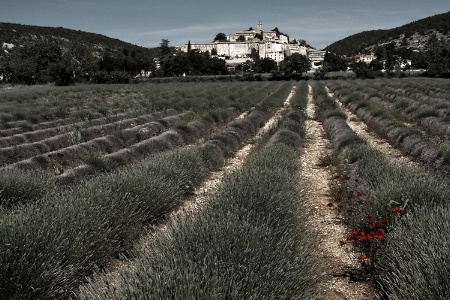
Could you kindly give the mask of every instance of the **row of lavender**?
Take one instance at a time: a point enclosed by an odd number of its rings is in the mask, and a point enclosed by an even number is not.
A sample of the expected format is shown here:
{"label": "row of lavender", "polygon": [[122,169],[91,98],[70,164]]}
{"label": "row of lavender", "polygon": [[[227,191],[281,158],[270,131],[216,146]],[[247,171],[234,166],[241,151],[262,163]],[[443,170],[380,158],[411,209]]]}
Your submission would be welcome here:
{"label": "row of lavender", "polygon": [[[402,92],[392,87],[401,84],[386,82],[385,88],[380,88],[364,82],[356,83],[351,87],[349,83],[333,82],[327,84],[339,99],[344,104],[369,126],[369,128],[388,140],[390,144],[399,149],[405,154],[424,163],[445,176],[450,175],[450,119],[447,115],[450,110],[450,98],[432,90],[445,91],[450,89],[442,82],[438,81],[440,87],[421,85],[422,82],[412,81],[406,86],[410,87]],[[414,94],[414,98],[409,97],[406,91],[421,91]],[[432,94],[434,97],[426,95]]]}
{"label": "row of lavender", "polygon": [[[56,119],[50,122],[38,123],[25,133],[15,133],[14,128],[18,128],[14,122],[9,123],[9,136],[1,138],[2,142],[25,139],[24,143],[0,148],[0,159],[6,163],[0,170],[0,210],[9,209],[38,199],[60,183],[76,183],[105,172],[110,172],[118,168],[156,153],[192,143],[219,129],[236,117],[238,113],[249,109],[277,89],[277,84],[264,84],[260,85],[241,85],[243,95],[237,96],[232,85],[203,85],[195,90],[188,86],[174,86],[172,92],[166,96],[158,91],[159,87],[146,87],[164,99],[178,110],[171,108],[163,112],[155,112],[136,115],[136,105],[121,114],[115,114],[115,109],[102,117],[73,123],[73,118]],[[108,107],[109,92],[105,94],[87,89],[82,95],[99,97],[98,93],[104,96],[105,108]],[[170,97],[179,97],[179,93],[191,99],[198,99],[194,106],[186,106],[181,98],[176,101]],[[127,109],[128,103],[133,101],[127,98],[119,99],[124,102],[122,111]],[[152,102],[160,103],[159,99],[148,98],[149,107],[155,106]],[[70,95],[62,94],[57,96],[67,102]],[[84,99],[79,105],[90,105],[90,99]],[[33,96],[20,95],[25,103],[29,97],[33,101]],[[44,128],[49,124],[61,124],[55,128]],[[82,138],[71,139],[77,131]],[[123,90],[119,89],[114,92],[120,96]],[[72,101],[79,102],[79,94]],[[23,151],[29,155],[15,155]],[[176,111],[190,109],[182,114]],[[137,89],[136,93],[140,95],[142,89]],[[124,95],[134,96],[130,91]],[[28,172],[16,172],[24,169]]]}
{"label": "row of lavender", "polygon": [[[22,179],[20,188],[37,192],[38,196],[22,205],[3,210],[0,220],[0,235],[3,242],[0,248],[0,294],[2,299],[50,299],[67,298],[92,270],[108,263],[109,259],[117,254],[126,255],[140,235],[145,224],[154,224],[165,214],[175,208],[183,198],[191,193],[193,187],[205,178],[214,169],[222,165],[226,154],[231,155],[241,145],[255,134],[257,130],[284,101],[292,88],[292,83],[282,83],[269,86],[258,99],[246,102],[254,104],[254,109],[241,119],[237,119],[221,132],[213,134],[203,142],[199,140],[197,145],[151,155],[107,173],[73,185],[54,185],[41,191],[36,186],[31,189],[25,185],[34,182],[28,175],[28,182]],[[11,174],[7,172],[1,175],[6,177]]]}
{"label": "row of lavender", "polygon": [[[449,204],[450,190],[447,179],[435,174],[394,162],[373,147],[365,140],[358,136],[347,124],[346,117],[342,112],[334,99],[330,97],[324,86],[318,82],[314,88],[323,126],[332,142],[342,176],[338,176],[341,183],[342,195],[338,209],[352,230],[345,241],[341,241],[342,245],[352,242],[357,244],[366,254],[359,257],[372,274],[381,296],[390,299],[445,299],[450,295],[448,271],[449,259],[447,253],[448,245],[441,233],[446,231],[450,222]],[[329,85],[337,90],[338,82]],[[367,106],[362,105],[361,110]]]}
{"label": "row of lavender", "polygon": [[185,217],[170,222],[165,230],[156,232],[135,254],[129,265],[113,276],[97,275],[95,279],[80,290],[78,297],[82,299],[319,299],[323,296],[317,286],[320,276],[317,272],[318,256],[313,239],[306,227],[298,185],[301,180],[298,162],[299,146],[303,141],[306,99],[308,88],[306,82],[298,84],[298,91],[291,103],[292,107],[277,130],[264,138],[268,142],[257,145],[257,149],[239,171],[225,179],[222,186],[201,209]]}

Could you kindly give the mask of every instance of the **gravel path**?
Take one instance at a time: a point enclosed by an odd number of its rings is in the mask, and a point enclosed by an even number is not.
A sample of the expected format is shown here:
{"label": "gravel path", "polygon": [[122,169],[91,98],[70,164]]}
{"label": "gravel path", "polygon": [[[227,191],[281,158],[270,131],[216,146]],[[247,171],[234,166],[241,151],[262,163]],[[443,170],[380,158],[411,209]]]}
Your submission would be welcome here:
{"label": "gravel path", "polygon": [[326,205],[335,199],[329,186],[337,172],[335,166],[324,166],[320,164],[322,158],[328,155],[332,156],[332,147],[326,136],[321,123],[315,120],[315,107],[310,93],[307,109],[306,134],[306,140],[300,162],[302,172],[301,177],[301,191],[304,201],[304,207],[309,217],[307,221],[312,233],[317,237],[319,256],[321,257],[322,265],[320,270],[323,280],[321,287],[327,299],[353,299],[357,300],[376,299],[374,287],[367,281],[355,280],[363,271],[357,257],[362,254],[355,251],[351,244],[341,246],[340,241],[345,240],[350,230],[345,225],[335,209],[330,208]]}
{"label": "gravel path", "polygon": [[[258,144],[259,140],[276,125],[283,115],[285,111],[289,108],[291,99],[295,93],[296,86],[291,91],[290,95],[285,100],[283,107],[276,112],[273,117],[269,119],[263,127],[259,129],[255,137],[247,144],[240,149],[233,158],[228,159],[223,167],[219,170],[214,172],[198,187],[194,191],[192,196],[184,200],[183,205],[179,208],[168,215],[167,221],[158,226],[157,231],[165,231],[169,223],[173,220],[185,217],[194,211],[199,209],[215,194],[224,178],[229,175],[237,171],[241,168],[252,151]],[[125,260],[114,260],[110,262],[106,268],[107,272],[105,276],[111,279],[116,278],[121,270],[126,270],[130,261]],[[137,244],[137,248],[144,247],[157,235],[154,231],[144,235]]]}
{"label": "gravel path", "polygon": [[351,129],[360,136],[365,138],[373,147],[383,153],[387,157],[391,160],[400,163],[410,165],[408,166],[420,167],[420,164],[414,161],[404,154],[399,150],[391,146],[386,140],[381,138],[375,133],[371,131],[366,124],[362,121],[353,113],[349,110],[338,100],[336,98],[333,93],[330,92],[328,88],[327,89],[329,96],[333,98],[347,116],[347,122]]}

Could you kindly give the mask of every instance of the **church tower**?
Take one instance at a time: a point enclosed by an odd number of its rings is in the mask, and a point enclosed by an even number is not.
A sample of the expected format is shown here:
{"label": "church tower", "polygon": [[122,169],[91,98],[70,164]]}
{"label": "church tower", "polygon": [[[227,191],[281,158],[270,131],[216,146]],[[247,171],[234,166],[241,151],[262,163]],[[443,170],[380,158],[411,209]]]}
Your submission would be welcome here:
{"label": "church tower", "polygon": [[257,26],[257,31],[261,33],[263,29],[263,23],[260,21],[262,20],[260,20]]}

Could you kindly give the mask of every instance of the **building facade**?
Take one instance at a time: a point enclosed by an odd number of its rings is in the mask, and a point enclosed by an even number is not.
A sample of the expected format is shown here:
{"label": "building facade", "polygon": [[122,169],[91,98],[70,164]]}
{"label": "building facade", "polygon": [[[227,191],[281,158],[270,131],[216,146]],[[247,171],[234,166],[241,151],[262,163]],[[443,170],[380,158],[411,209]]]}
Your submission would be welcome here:
{"label": "building facade", "polygon": [[258,51],[260,59],[268,58],[272,59],[278,63],[284,60],[285,56],[289,56],[296,53],[309,56],[311,52],[313,61],[323,61],[325,51],[321,51],[301,46],[298,42],[290,44],[288,36],[280,34],[275,31],[268,31],[263,29],[263,24],[260,20],[256,29],[243,30],[227,35],[227,42],[222,42],[216,41],[208,43],[190,43],[179,46],[178,49],[184,52],[188,52],[188,46],[192,50],[196,50],[203,52],[216,53],[217,56],[229,59],[249,57],[253,50]]}

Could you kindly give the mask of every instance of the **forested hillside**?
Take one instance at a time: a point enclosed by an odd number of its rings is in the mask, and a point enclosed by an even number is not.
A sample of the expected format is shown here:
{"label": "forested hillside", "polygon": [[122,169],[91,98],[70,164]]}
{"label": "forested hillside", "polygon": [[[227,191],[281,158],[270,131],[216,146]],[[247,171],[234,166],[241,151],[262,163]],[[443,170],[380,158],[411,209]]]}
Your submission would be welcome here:
{"label": "forested hillside", "polygon": [[[347,56],[352,62],[349,66],[355,73],[357,77],[366,78],[401,76],[406,76],[403,72],[409,69],[425,71],[421,75],[431,77],[449,77],[450,61],[450,37],[449,33],[450,25],[450,12],[447,12],[410,23],[403,26],[388,30],[377,30],[361,32],[336,42],[325,48],[327,55],[325,59],[325,65],[331,66],[331,70],[343,70],[341,56]],[[361,56],[374,54],[370,64],[361,60]]]}
{"label": "forested hillside", "polygon": [[209,53],[201,53],[197,51],[190,51],[190,53],[176,53],[174,47],[171,47],[167,39],[162,39],[158,48],[147,48],[134,45],[98,34],[61,28],[44,27],[6,23],[0,23],[0,81],[12,84],[24,84],[28,85],[54,83],[58,85],[67,85],[77,82],[102,83],[130,83],[139,75],[162,77],[180,76],[184,74],[197,75],[222,75],[228,73],[224,60],[211,57]]}
{"label": "forested hillside", "polygon": [[43,27],[8,23],[0,23],[0,73],[5,81],[12,83],[31,84],[54,82],[60,85],[66,85],[76,81],[94,82],[98,83],[107,82],[127,82],[142,70],[148,71],[152,69],[153,59],[158,52],[158,48],[147,48],[134,45],[98,34],[62,28]]}
{"label": "forested hillside", "polygon": [[377,30],[365,31],[348,37],[333,43],[325,48],[325,50],[341,55],[351,55],[372,49],[378,45],[394,42],[399,46],[408,46],[419,49],[423,48],[428,40],[435,34],[438,38],[443,38],[448,40],[450,27],[450,12],[448,12],[412,22],[403,26],[387,30]]}

